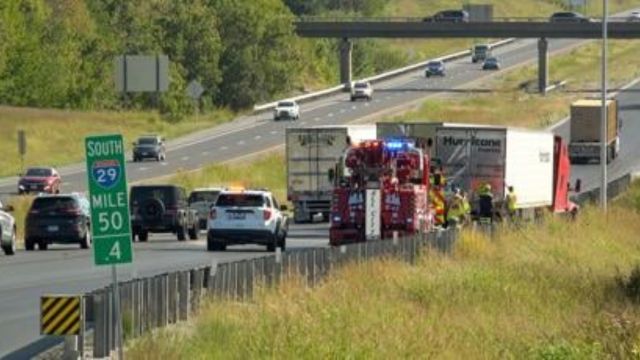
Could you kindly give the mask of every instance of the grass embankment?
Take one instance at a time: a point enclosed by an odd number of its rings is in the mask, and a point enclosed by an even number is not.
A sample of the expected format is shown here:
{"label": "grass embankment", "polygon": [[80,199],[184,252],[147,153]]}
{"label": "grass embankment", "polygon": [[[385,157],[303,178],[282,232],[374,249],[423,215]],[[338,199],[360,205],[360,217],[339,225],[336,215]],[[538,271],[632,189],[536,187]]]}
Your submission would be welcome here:
{"label": "grass embankment", "polygon": [[[526,85],[534,88],[537,84],[537,64],[511,70],[478,87],[470,87],[466,93],[445,98],[435,98],[426,100],[418,109],[386,119],[386,121],[434,121],[463,122],[531,127],[545,127],[568,115],[570,102],[580,97],[598,95],[593,92],[599,89],[600,70],[600,49],[598,43],[592,43],[551,58],[549,70],[550,78],[557,81],[568,80],[569,82],[565,89],[552,92],[545,96],[523,90]],[[640,69],[636,65],[636,60],[640,55],[640,45],[631,41],[614,40],[610,42],[609,55],[609,83],[614,88],[640,76]],[[497,91],[484,92],[489,89],[497,89]]]}
{"label": "grass embankment", "polygon": [[58,166],[79,161],[84,158],[84,136],[105,133],[122,133],[128,144],[141,134],[150,133],[158,133],[170,139],[201,129],[210,127],[232,118],[233,114],[228,111],[221,110],[204,115],[189,118],[177,123],[170,123],[162,119],[157,113],[147,112],[89,112],[23,108],[0,106],[0,123],[2,127],[0,134],[0,169],[0,177],[15,175],[20,171],[21,164],[17,146],[18,130],[24,130],[27,138],[27,152],[25,158],[25,166],[36,165],[47,165]]}
{"label": "grass embankment", "polygon": [[180,359],[230,358],[234,359],[257,358],[379,358],[523,358],[566,359],[635,358],[640,348],[640,308],[629,297],[637,284],[622,277],[637,265],[640,251],[637,235],[640,230],[639,200],[640,186],[636,184],[631,195],[613,205],[606,216],[594,207],[586,208],[575,223],[553,217],[540,227],[529,227],[518,230],[503,229],[493,240],[476,233],[465,233],[457,244],[451,257],[429,252],[414,266],[395,261],[379,261],[349,266],[333,274],[325,283],[314,289],[308,289],[292,280],[273,290],[262,290],[248,303],[216,301],[207,305],[192,323],[156,332],[130,344],[127,357],[137,359],[165,358]]}

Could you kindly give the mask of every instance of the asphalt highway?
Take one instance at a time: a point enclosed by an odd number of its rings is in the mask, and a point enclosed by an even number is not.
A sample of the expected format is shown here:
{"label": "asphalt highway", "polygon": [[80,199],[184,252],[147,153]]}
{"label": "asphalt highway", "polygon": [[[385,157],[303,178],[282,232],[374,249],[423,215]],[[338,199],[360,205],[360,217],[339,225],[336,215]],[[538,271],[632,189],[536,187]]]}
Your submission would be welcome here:
{"label": "asphalt highway", "polygon": [[[178,169],[190,170],[215,162],[227,161],[282,145],[285,127],[342,124],[350,122],[434,95],[440,96],[468,91],[492,91],[478,87],[483,85],[478,81],[493,74],[479,69],[480,65],[471,63],[469,58],[447,63],[447,77],[425,79],[422,70],[376,85],[373,102],[348,102],[348,94],[341,94],[302,105],[302,115],[299,121],[273,122],[270,113],[244,117],[236,121],[177,140],[170,143],[166,162],[128,163],[127,170],[130,181],[141,181],[173,173]],[[38,333],[38,298],[45,293],[86,292],[104,285],[109,281],[109,270],[93,266],[92,252],[73,247],[53,246],[51,251],[26,253],[20,250],[14,257],[0,256],[0,355],[22,360],[50,343],[51,339],[41,339]],[[135,243],[135,265],[120,268],[120,277],[125,280],[130,277],[156,274],[176,269],[264,255],[264,249],[252,246],[237,246],[224,253],[207,253],[203,241],[180,243],[168,236],[153,236],[147,244]],[[635,95],[640,87],[634,87],[620,95],[622,118],[624,122],[621,155],[610,167],[612,174],[623,174],[640,166],[638,143],[633,140],[640,135],[640,125],[635,120],[640,114],[640,103]],[[327,224],[312,224],[292,227],[288,242],[290,250],[316,246],[327,246]],[[504,67],[517,66],[537,57],[537,40],[524,40],[515,42],[495,51]],[[83,163],[60,168],[63,179],[63,191],[85,191],[86,183]],[[597,184],[599,173],[598,166],[575,166],[573,178],[580,177],[586,187]],[[0,179],[0,192],[16,192],[16,178]],[[550,41],[551,52],[575,45],[577,41]],[[555,130],[559,133],[568,132],[564,124]]]}

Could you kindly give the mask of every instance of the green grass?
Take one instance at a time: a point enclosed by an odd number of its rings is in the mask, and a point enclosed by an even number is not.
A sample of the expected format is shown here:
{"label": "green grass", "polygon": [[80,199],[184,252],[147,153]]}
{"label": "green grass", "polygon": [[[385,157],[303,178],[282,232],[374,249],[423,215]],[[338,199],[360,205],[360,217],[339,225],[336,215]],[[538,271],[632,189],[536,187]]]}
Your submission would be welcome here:
{"label": "green grass", "polygon": [[[515,69],[499,75],[489,82],[483,82],[482,89],[498,89],[492,93],[472,92],[479,87],[474,85],[468,89],[469,93],[444,99],[434,98],[426,100],[418,109],[385,119],[387,121],[433,121],[464,122],[531,127],[545,127],[568,115],[570,102],[580,97],[597,95],[600,73],[599,44],[593,43],[574,49],[567,53],[552,57],[550,64],[550,78],[557,81],[568,80],[569,82],[565,90],[551,92],[546,96],[524,91],[523,87],[528,84],[534,87],[537,82],[537,64]],[[637,42],[616,40],[611,42],[609,54],[610,63],[609,82],[612,87],[620,86],[629,81],[640,76],[640,69],[636,65],[636,60],[640,55],[640,46]]]}
{"label": "green grass", "polygon": [[128,144],[141,134],[150,133],[159,133],[170,139],[201,129],[213,126],[232,118],[233,114],[225,109],[196,117],[192,117],[178,123],[170,123],[163,120],[157,113],[147,112],[89,112],[23,108],[0,106],[0,122],[2,129],[0,136],[0,177],[18,174],[21,166],[17,143],[18,130],[24,130],[27,138],[27,152],[25,158],[25,166],[36,165],[45,165],[58,166],[80,161],[84,158],[84,137],[91,134],[112,133],[122,133]]}
{"label": "green grass", "polygon": [[[275,358],[279,359],[322,358],[384,359],[395,358],[492,359],[496,358],[529,359],[578,359],[637,358],[640,347],[640,308],[630,299],[620,284],[638,263],[640,244],[637,240],[640,224],[639,208],[623,202],[613,205],[606,216],[594,207],[585,208],[575,223],[552,217],[541,227],[528,227],[517,230],[503,229],[495,239],[488,239],[477,233],[465,232],[450,257],[432,252],[421,258],[415,267],[396,261],[378,261],[352,265],[338,271],[317,288],[307,289],[294,279],[273,290],[263,288],[251,302],[214,301],[210,303],[189,323],[156,332],[131,343],[127,352],[128,358],[217,359]],[[640,191],[640,184],[634,184],[634,198]]]}

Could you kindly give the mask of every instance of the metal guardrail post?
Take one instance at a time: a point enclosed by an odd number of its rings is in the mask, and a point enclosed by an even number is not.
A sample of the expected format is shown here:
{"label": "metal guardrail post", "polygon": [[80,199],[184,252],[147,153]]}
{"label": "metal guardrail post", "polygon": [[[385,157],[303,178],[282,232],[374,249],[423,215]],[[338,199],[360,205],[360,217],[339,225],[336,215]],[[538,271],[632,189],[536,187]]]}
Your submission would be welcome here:
{"label": "metal guardrail post", "polygon": [[189,288],[189,281],[190,271],[182,271],[178,273],[178,283],[179,305],[179,320],[184,321],[188,320],[189,308],[189,297],[190,293]]}
{"label": "metal guardrail post", "polygon": [[178,284],[177,273],[173,272],[168,274],[167,273],[167,278],[168,308],[168,322],[173,324],[178,322]]}
{"label": "metal guardrail post", "polygon": [[108,339],[108,323],[109,321],[107,307],[108,305],[105,296],[104,290],[98,290],[92,295],[95,326],[93,336],[94,336],[93,343],[93,354],[94,358],[103,358],[109,356],[110,350]]}

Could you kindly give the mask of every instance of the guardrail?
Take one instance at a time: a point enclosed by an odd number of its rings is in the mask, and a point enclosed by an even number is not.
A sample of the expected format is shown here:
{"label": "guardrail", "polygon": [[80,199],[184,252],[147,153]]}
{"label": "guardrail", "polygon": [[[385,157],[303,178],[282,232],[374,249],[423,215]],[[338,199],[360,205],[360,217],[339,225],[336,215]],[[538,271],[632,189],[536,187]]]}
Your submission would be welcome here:
{"label": "guardrail", "polygon": [[[465,50],[456,53],[423,61],[397,69],[362,79],[359,80],[374,83],[408,73],[417,70],[426,66],[428,62],[435,60],[440,60],[446,62],[459,59],[470,55],[470,50]],[[343,92],[347,87],[343,84],[334,87],[311,93],[288,98],[288,100],[293,100],[299,103],[307,102],[313,100],[323,97]],[[254,106],[254,113],[258,113],[273,110],[279,101],[276,101],[265,104]],[[515,37],[488,44],[493,48],[500,47],[513,42]]]}
{"label": "guardrail", "polygon": [[[285,279],[297,276],[309,287],[316,286],[333,271],[349,263],[365,261],[377,258],[395,258],[414,264],[421,252],[431,249],[450,254],[458,234],[453,230],[440,230],[412,237],[380,241],[373,241],[330,248],[317,248],[288,252],[257,258],[219,264],[215,267],[208,266],[127,281],[119,284],[121,310],[125,339],[131,339],[155,329],[186,320],[198,309],[205,299],[219,298],[239,300],[252,298],[256,286],[275,286]],[[108,357],[116,348],[116,335],[112,288],[108,286],[85,295],[87,328],[93,328],[92,355],[96,358]],[[82,340],[79,348],[85,348]]]}
{"label": "guardrail", "polygon": [[[608,182],[607,189],[607,198],[609,201],[617,197],[626,191],[630,186],[633,181],[639,177],[639,174],[633,173],[629,173]],[[600,199],[600,194],[601,186],[588,191],[580,193],[572,197],[572,200],[579,204],[594,203],[598,203]]]}

